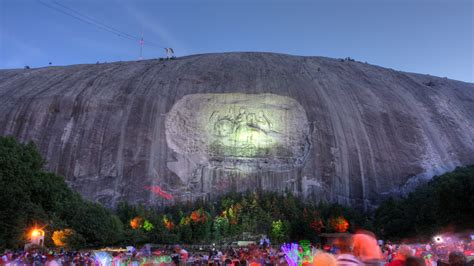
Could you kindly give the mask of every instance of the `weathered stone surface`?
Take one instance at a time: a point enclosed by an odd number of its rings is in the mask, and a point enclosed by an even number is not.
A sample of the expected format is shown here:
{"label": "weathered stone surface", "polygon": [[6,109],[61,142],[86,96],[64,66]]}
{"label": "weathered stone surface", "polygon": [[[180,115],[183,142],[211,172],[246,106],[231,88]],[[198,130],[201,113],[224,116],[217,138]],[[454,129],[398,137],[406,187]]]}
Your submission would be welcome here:
{"label": "weathered stone surface", "polygon": [[[166,125],[167,146],[176,152],[176,161],[168,163],[168,168],[181,178],[181,183],[185,184],[195,193],[201,193],[205,196],[206,191],[218,190],[223,191],[236,190],[246,190],[251,188],[243,185],[227,186],[221,187],[222,182],[231,184],[249,179],[256,179],[252,175],[264,176],[270,173],[274,175],[287,172],[303,166],[308,157],[311,146],[309,125],[304,108],[292,98],[272,94],[211,93],[207,94],[190,94],[185,96],[174,105],[167,116]],[[210,189],[198,189],[202,186],[208,186]],[[219,173],[217,177],[211,178],[213,173]],[[229,176],[236,176],[235,180],[229,179]]]}
{"label": "weathered stone surface", "polygon": [[[230,53],[191,56],[163,62],[155,60],[21,70],[0,70],[0,135],[14,135],[22,141],[34,140],[47,160],[47,168],[65,176],[72,187],[88,198],[111,206],[123,200],[154,205],[170,204],[179,201],[213,197],[229,190],[262,189],[280,191],[289,190],[311,200],[331,200],[360,206],[375,202],[385,194],[396,192],[420,178],[426,178],[460,166],[474,163],[474,84],[424,75],[401,72],[361,63],[318,57],[304,57],[264,53]],[[243,106],[244,114],[239,115]]]}

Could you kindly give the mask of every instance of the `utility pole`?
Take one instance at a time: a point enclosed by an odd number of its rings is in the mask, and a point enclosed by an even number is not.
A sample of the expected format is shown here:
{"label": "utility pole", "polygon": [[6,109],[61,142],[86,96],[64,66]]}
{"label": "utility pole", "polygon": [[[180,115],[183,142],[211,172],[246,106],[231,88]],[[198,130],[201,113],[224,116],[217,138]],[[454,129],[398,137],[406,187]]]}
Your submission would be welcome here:
{"label": "utility pole", "polygon": [[142,52],[143,50],[144,40],[142,36],[139,42],[140,48],[140,55],[139,60],[143,60]]}
{"label": "utility pole", "polygon": [[142,24],[141,34],[141,38],[139,42],[140,48],[140,55],[139,60],[143,60],[143,56],[142,51],[143,53],[144,38],[143,39],[144,33],[144,29]]}

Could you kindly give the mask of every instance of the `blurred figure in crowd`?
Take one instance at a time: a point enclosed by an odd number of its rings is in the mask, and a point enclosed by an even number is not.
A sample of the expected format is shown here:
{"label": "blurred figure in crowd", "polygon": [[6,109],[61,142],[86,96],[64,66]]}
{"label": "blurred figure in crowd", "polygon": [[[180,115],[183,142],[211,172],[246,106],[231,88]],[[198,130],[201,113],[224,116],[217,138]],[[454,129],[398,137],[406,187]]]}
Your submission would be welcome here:
{"label": "blurred figure in crowd", "polygon": [[338,263],[335,257],[331,254],[324,252],[318,252],[313,258],[313,265],[315,266],[319,266],[323,265],[328,266],[337,266],[338,264]]}
{"label": "blurred figure in crowd", "polygon": [[407,258],[413,256],[413,251],[409,246],[405,245],[401,245],[396,253],[396,254],[392,262],[388,263],[387,266],[401,266],[405,265]]}
{"label": "blurred figure in crowd", "polygon": [[365,265],[358,259],[352,253],[353,244],[352,237],[347,236],[349,237],[341,237],[337,239],[335,243],[338,248],[340,252],[340,253],[337,257],[337,264],[340,266],[360,266]]}
{"label": "blurred figure in crowd", "polygon": [[370,232],[361,230],[354,234],[353,239],[353,254],[357,257],[366,265],[383,265],[383,258],[381,250],[378,244],[374,234]]}
{"label": "blurred figure in crowd", "polygon": [[449,253],[449,265],[452,266],[463,266],[467,265],[467,260],[465,256],[462,252],[456,251]]}
{"label": "blurred figure in crowd", "polygon": [[406,266],[424,266],[426,265],[425,262],[422,258],[418,257],[407,257],[404,264]]}
{"label": "blurred figure in crowd", "polygon": [[174,247],[174,251],[179,255],[179,261],[185,263],[187,262],[189,256],[188,252],[179,245],[175,245]]}

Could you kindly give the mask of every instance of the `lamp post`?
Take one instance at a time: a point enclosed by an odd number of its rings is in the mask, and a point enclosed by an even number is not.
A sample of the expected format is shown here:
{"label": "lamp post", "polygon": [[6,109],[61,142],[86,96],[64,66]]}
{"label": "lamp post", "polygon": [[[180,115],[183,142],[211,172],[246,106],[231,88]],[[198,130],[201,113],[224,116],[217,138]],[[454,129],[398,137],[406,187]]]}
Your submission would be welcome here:
{"label": "lamp post", "polygon": [[45,234],[43,230],[41,229],[33,228],[30,234],[30,243],[33,244],[40,246],[40,247],[44,246],[44,236]]}

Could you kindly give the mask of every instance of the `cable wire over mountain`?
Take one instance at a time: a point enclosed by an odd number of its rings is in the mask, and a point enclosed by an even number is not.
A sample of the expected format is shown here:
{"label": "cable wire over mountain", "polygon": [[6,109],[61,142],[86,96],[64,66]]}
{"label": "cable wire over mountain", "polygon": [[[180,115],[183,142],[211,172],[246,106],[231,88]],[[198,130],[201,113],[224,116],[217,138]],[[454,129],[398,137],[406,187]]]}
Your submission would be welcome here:
{"label": "cable wire over mountain", "polygon": [[48,8],[73,18],[84,23],[95,27],[99,29],[110,33],[122,38],[129,40],[135,41],[141,45],[146,44],[144,45],[152,46],[157,48],[166,49],[165,47],[153,42],[147,40],[145,44],[142,37],[131,34],[104,23],[97,19],[89,15],[86,15],[76,10],[57,1],[53,0],[49,3],[42,0],[37,0],[40,4]]}

